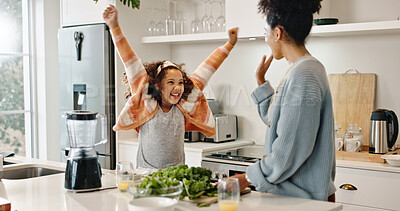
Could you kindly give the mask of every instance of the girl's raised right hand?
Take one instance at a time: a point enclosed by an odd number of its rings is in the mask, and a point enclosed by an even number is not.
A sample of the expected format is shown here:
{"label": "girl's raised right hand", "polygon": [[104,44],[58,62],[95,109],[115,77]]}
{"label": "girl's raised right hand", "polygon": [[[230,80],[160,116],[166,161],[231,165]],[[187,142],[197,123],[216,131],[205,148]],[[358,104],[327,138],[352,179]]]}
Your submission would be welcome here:
{"label": "girl's raised right hand", "polygon": [[118,18],[118,12],[116,8],[112,5],[110,4],[105,10],[103,13],[103,18],[106,23],[110,29],[113,29],[119,27]]}
{"label": "girl's raised right hand", "polygon": [[238,27],[234,27],[236,28],[229,29],[228,32],[229,38],[229,42],[234,46],[236,44],[238,35]]}
{"label": "girl's raised right hand", "polygon": [[271,55],[266,61],[266,56],[264,55],[261,62],[258,67],[256,73],[256,79],[259,86],[266,82],[265,77],[265,75],[273,59],[273,55]]}

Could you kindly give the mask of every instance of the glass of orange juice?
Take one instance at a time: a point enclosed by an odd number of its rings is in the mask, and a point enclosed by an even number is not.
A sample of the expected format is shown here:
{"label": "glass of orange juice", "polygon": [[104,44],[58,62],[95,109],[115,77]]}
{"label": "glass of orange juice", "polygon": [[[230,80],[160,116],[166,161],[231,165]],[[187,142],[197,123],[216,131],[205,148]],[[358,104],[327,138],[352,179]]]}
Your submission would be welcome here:
{"label": "glass of orange juice", "polygon": [[134,176],[134,170],[132,162],[128,161],[121,161],[117,163],[116,171],[117,185],[117,186],[120,191],[125,192],[128,190],[129,184],[133,182]]}
{"label": "glass of orange juice", "polygon": [[236,211],[238,207],[240,198],[240,193],[239,182],[237,178],[224,178],[219,180],[218,185],[218,203],[220,210],[221,211]]}

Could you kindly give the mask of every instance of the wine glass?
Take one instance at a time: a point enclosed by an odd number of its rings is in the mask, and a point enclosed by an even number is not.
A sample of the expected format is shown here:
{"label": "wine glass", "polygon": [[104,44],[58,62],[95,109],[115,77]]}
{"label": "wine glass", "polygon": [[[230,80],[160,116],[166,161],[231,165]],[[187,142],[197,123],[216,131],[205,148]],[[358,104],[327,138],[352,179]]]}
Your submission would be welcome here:
{"label": "wine glass", "polygon": [[209,28],[209,32],[215,32],[216,30],[215,20],[212,14],[213,12],[213,6],[212,8],[214,1],[210,1],[209,3],[210,7],[210,15],[208,19]]}
{"label": "wine glass", "polygon": [[230,177],[228,178],[224,178],[219,180],[218,183],[218,203],[220,210],[221,211],[236,211],[238,207],[240,198],[240,193],[239,182],[237,178],[234,178]]}
{"label": "wine glass", "polygon": [[117,175],[117,185],[118,189],[122,192],[126,192],[128,189],[130,183],[133,182],[134,176],[134,170],[132,162],[128,161],[121,161],[117,163],[116,171]]}
{"label": "wine glass", "polygon": [[158,21],[156,25],[156,32],[155,34],[159,36],[164,35],[165,35],[165,26],[162,20],[162,12],[164,12],[160,9],[156,9],[157,12],[158,10]]}
{"label": "wine glass", "polygon": [[207,11],[207,6],[208,0],[202,0],[204,3],[204,11],[205,9],[204,15],[201,20],[201,31],[202,33],[206,33],[209,32],[209,25]]}
{"label": "wine glass", "polygon": [[223,15],[223,6],[224,2],[225,1],[222,0],[218,1],[220,4],[220,15],[217,19],[216,21],[216,25],[217,31],[221,32],[226,30],[225,29],[226,24],[225,17]]}
{"label": "wine glass", "polygon": [[151,18],[149,23],[148,24],[148,34],[151,36],[155,36],[156,34],[156,24],[154,20],[154,13],[156,9],[157,8],[149,8],[151,11]]}
{"label": "wine glass", "polygon": [[200,33],[201,25],[201,24],[197,17],[197,3],[194,7],[194,19],[191,23],[191,33],[195,34]]}

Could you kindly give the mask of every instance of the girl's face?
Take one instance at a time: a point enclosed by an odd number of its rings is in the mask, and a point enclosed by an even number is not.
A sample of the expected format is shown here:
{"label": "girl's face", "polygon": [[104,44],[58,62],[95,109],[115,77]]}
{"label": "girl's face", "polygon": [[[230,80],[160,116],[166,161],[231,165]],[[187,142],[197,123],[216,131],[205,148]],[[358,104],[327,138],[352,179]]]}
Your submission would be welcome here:
{"label": "girl's face", "polygon": [[166,107],[170,107],[173,105],[178,103],[184,91],[184,83],[183,76],[180,70],[176,69],[167,69],[163,79],[161,81],[160,87],[160,91],[162,103],[162,105]]}

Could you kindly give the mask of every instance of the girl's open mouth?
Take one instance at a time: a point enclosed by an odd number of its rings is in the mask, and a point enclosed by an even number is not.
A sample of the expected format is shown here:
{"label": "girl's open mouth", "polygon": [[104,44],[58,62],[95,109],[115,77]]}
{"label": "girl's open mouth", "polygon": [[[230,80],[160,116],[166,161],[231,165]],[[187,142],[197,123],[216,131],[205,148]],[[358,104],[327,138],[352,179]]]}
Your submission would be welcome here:
{"label": "girl's open mouth", "polygon": [[178,99],[180,96],[180,94],[171,94],[172,97],[176,99]]}

